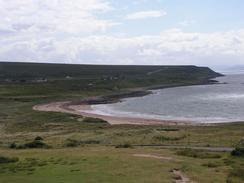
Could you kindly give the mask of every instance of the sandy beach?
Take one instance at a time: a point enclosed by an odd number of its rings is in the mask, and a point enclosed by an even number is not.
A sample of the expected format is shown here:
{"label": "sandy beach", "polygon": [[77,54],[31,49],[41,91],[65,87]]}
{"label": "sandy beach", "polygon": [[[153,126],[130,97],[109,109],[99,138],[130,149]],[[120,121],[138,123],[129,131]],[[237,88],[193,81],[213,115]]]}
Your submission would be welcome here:
{"label": "sandy beach", "polygon": [[104,120],[108,122],[109,124],[114,125],[128,124],[131,125],[193,125],[193,123],[191,122],[183,121],[163,120],[153,119],[137,118],[127,117],[109,116],[98,114],[91,107],[91,105],[85,104],[81,104],[77,103],[77,104],[67,101],[63,102],[56,102],[45,104],[35,105],[32,109],[38,111],[55,112],[59,112],[72,114],[79,115],[87,117],[99,118]]}

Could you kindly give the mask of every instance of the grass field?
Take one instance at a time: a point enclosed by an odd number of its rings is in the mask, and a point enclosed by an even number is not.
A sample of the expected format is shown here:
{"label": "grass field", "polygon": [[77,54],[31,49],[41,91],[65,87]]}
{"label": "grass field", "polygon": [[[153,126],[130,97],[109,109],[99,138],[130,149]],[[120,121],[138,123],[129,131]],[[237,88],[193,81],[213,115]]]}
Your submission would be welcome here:
{"label": "grass field", "polygon": [[[172,172],[173,169],[180,169],[186,177],[197,182],[210,183],[208,182],[219,183],[225,182],[228,180],[234,182],[239,182],[243,181],[243,176],[239,177],[232,174],[233,170],[240,171],[241,159],[233,158],[227,153],[221,153],[219,157],[215,158],[204,158],[204,156],[194,158],[185,156],[180,156],[174,151],[164,150],[157,148],[140,148],[118,149],[109,147],[95,146],[86,147],[58,149],[38,150],[20,150],[16,151],[2,150],[0,152],[2,154],[7,154],[12,157],[19,157],[18,163],[1,164],[0,171],[1,181],[15,183],[34,182],[38,183],[45,182],[55,183],[66,182],[100,182],[104,183],[109,182],[130,183],[139,182],[154,183],[161,182],[170,183],[174,181],[175,176]],[[138,155],[155,155],[163,159],[145,157],[141,157]]]}
{"label": "grass field", "polygon": [[[107,95],[128,91],[134,88],[149,87],[163,85],[188,84],[196,84],[218,75],[207,68],[187,67],[167,67],[155,66],[151,67],[81,66],[26,64],[12,64],[0,63],[0,145],[0,182],[11,183],[37,183],[41,182],[60,183],[96,182],[107,183],[113,182],[124,183],[149,183],[172,182],[183,177],[173,171],[178,171],[190,180],[201,183],[239,183],[244,182],[243,174],[244,170],[243,156],[236,157],[227,152],[209,152],[187,149],[180,150],[174,149],[168,150],[161,147],[141,147],[132,145],[176,145],[214,147],[218,146],[229,147],[234,147],[243,143],[244,133],[244,123],[237,123],[221,125],[201,126],[135,126],[125,125],[111,126],[105,123],[99,123],[98,121],[88,120],[81,116],[50,112],[39,112],[31,110],[34,105],[53,101],[76,100],[90,96]],[[36,145],[35,138],[39,136],[42,138],[41,142],[46,145],[38,148],[30,148],[30,143]],[[11,158],[15,158],[16,162],[11,162]],[[190,70],[192,74],[187,76]],[[47,80],[39,80],[43,77]]]}

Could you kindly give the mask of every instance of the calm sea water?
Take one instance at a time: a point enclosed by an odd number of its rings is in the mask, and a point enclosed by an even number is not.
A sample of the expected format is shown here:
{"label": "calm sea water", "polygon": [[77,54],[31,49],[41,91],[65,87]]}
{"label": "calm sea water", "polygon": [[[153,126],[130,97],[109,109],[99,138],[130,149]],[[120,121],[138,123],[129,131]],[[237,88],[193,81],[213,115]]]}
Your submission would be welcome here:
{"label": "calm sea water", "polygon": [[206,85],[171,88],[158,90],[154,91],[154,94],[143,97],[131,98],[123,100],[123,102],[114,104],[100,105],[93,106],[96,112],[101,114],[108,115],[125,116],[147,118],[170,120],[186,120],[198,122],[204,122],[208,123],[215,122],[221,122],[244,121],[244,73],[239,75],[230,75],[223,77],[217,78],[218,81],[228,83],[226,84]]}

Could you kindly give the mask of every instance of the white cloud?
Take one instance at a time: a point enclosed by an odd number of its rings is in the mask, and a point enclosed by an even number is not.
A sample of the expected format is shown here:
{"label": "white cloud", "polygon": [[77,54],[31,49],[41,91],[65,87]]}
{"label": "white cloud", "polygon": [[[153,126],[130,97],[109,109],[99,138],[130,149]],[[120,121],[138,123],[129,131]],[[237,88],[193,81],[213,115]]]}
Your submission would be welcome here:
{"label": "white cloud", "polygon": [[5,32],[13,33],[20,32],[32,32],[65,33],[88,33],[96,31],[102,31],[109,27],[114,25],[114,22],[107,20],[100,19],[95,16],[96,13],[102,13],[107,11],[111,9],[111,8],[108,2],[104,0],[39,0],[0,0],[0,31]]}
{"label": "white cloud", "polygon": [[134,20],[137,19],[154,18],[156,18],[165,16],[167,13],[164,11],[153,10],[149,11],[141,11],[132,13],[127,15],[126,19]]}
{"label": "white cloud", "polygon": [[239,64],[243,63],[244,53],[244,30],[224,32],[206,33],[194,33],[184,32],[178,29],[171,29],[162,32],[160,35],[150,36],[128,37],[100,36],[76,37],[69,37],[65,39],[57,39],[50,37],[43,39],[36,36],[34,40],[31,36],[17,39],[13,38],[5,39],[0,40],[0,45],[5,45],[5,48],[0,50],[0,59],[3,60],[42,61],[51,61],[75,63],[119,64],[175,64],[216,65],[224,65]]}
{"label": "white cloud", "polygon": [[[130,37],[126,34],[118,36],[106,35],[101,35],[102,32],[119,23],[101,17],[100,15],[113,9],[107,0],[34,0],[0,0],[0,60],[19,61],[60,62],[79,63],[116,64],[183,64],[206,65],[219,65],[244,64],[244,30],[239,30],[222,32],[204,33],[185,32],[179,29],[169,29],[164,31],[157,35],[145,36],[138,36]],[[162,11],[148,11],[144,12],[137,12],[128,16],[127,18],[135,19],[164,16],[166,13]],[[184,21],[184,26],[188,23]]]}

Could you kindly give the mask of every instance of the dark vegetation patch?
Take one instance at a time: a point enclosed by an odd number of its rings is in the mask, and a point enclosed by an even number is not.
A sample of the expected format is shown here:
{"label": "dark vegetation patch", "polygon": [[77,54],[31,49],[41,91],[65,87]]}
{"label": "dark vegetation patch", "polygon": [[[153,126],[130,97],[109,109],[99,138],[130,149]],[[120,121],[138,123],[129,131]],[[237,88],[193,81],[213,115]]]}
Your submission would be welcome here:
{"label": "dark vegetation patch", "polygon": [[232,156],[244,157],[244,147],[236,147],[231,153]]}
{"label": "dark vegetation patch", "polygon": [[42,137],[38,136],[33,140],[37,141],[41,141],[44,140]]}
{"label": "dark vegetation patch", "polygon": [[39,137],[36,137],[33,141],[23,144],[18,144],[14,143],[10,144],[9,148],[10,147],[12,149],[26,149],[31,148],[29,149],[36,148],[50,148],[50,146],[49,146],[45,143],[43,142],[43,138],[38,136]]}
{"label": "dark vegetation patch", "polygon": [[237,144],[235,148],[231,153],[232,156],[243,157],[244,157],[244,139],[241,139]]}
{"label": "dark vegetation patch", "polygon": [[218,162],[214,161],[216,162],[212,161],[210,162],[209,162],[202,164],[202,166],[210,168],[216,168],[221,166],[223,165],[219,162]]}
{"label": "dark vegetation patch", "polygon": [[178,141],[186,138],[188,136],[184,135],[176,137],[172,136],[158,135],[159,136],[154,136],[153,138],[158,141]]}
{"label": "dark vegetation patch", "polygon": [[11,158],[3,156],[0,156],[0,164],[13,163],[20,161],[19,160],[18,158],[14,157]]}
{"label": "dark vegetation patch", "polygon": [[83,120],[84,123],[97,124],[108,124],[108,122],[102,119],[89,117],[85,117]]}
{"label": "dark vegetation patch", "polygon": [[132,145],[128,143],[124,143],[126,144],[120,144],[115,146],[115,148],[132,148]]}
{"label": "dark vegetation patch", "polygon": [[65,145],[67,147],[77,147],[83,145],[96,144],[98,144],[102,143],[98,140],[80,140],[68,139],[65,141],[67,141]]}
{"label": "dark vegetation patch", "polygon": [[185,149],[183,150],[178,150],[176,153],[177,155],[189,157],[195,158],[206,159],[215,159],[223,157],[219,154],[210,152],[203,151],[201,150]]}
{"label": "dark vegetation patch", "polygon": [[160,131],[172,132],[179,131],[181,130],[178,128],[159,128],[155,130]]}
{"label": "dark vegetation patch", "polygon": [[22,146],[25,148],[48,148],[49,146],[43,142],[38,140],[34,140],[34,141],[27,143]]}

